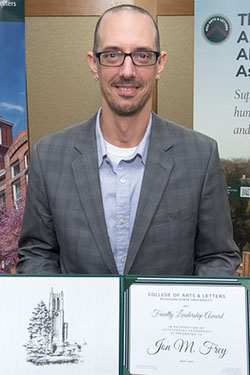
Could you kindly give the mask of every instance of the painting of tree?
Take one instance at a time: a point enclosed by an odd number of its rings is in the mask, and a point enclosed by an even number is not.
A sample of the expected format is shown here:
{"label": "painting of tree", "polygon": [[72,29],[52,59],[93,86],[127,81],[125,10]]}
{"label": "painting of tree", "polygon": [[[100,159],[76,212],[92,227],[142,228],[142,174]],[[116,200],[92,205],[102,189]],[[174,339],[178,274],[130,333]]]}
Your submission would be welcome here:
{"label": "painting of tree", "polygon": [[[240,197],[234,198],[229,196],[230,202],[231,216],[233,225],[234,233],[234,238],[241,252],[246,251],[250,251],[250,197],[242,199]],[[227,181],[228,186],[234,186],[239,187],[245,184],[250,185],[250,160],[240,159],[233,160],[222,160],[222,164],[225,170]]]}
{"label": "painting of tree", "polygon": [[0,273],[11,273],[11,270],[14,268],[17,261],[18,241],[20,234],[22,223],[23,218],[24,208],[21,203],[17,208],[13,208],[10,212],[6,212],[5,208],[0,208]]}

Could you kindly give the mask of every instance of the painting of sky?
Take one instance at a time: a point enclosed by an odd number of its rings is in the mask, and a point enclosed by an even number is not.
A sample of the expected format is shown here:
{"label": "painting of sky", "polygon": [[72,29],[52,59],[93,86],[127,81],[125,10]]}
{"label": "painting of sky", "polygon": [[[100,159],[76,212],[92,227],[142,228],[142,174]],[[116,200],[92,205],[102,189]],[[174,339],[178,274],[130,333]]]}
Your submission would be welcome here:
{"label": "painting of sky", "polygon": [[13,130],[13,140],[18,135],[19,131],[27,129],[26,100],[26,89],[25,66],[25,27],[23,22],[0,22],[0,117],[10,122],[14,123]]}

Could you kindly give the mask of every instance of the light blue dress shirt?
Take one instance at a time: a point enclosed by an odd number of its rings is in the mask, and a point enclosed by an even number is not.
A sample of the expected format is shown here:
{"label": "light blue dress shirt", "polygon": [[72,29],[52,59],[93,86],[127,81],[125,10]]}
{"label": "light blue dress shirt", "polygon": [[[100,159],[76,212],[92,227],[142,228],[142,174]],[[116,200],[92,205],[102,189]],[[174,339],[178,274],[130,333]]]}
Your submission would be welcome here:
{"label": "light blue dress shirt", "polygon": [[137,147],[133,155],[128,158],[122,159],[117,165],[108,158],[106,145],[100,127],[100,118],[101,108],[98,112],[96,123],[96,134],[99,172],[100,178],[102,197],[107,230],[116,265],[119,273],[123,275],[131,236],[138,204],[145,166],[149,141],[151,131],[152,115],[151,116],[145,133],[143,138]]}

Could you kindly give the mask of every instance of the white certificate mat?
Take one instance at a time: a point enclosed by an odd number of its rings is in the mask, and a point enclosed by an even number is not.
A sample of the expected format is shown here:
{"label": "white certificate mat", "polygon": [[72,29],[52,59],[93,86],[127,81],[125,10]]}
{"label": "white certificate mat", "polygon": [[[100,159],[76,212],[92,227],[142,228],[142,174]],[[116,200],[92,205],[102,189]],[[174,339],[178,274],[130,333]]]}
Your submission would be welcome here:
{"label": "white certificate mat", "polygon": [[1,375],[117,375],[119,371],[119,293],[120,279],[113,277],[0,277],[1,300],[0,307],[0,369]]}
{"label": "white certificate mat", "polygon": [[128,338],[127,342],[128,356],[128,367],[130,374],[149,375],[183,374],[188,375],[249,375],[249,370],[247,293],[245,288],[241,286],[203,285],[188,284],[178,285],[141,283],[135,284],[129,287],[129,301],[127,322],[128,326]]}

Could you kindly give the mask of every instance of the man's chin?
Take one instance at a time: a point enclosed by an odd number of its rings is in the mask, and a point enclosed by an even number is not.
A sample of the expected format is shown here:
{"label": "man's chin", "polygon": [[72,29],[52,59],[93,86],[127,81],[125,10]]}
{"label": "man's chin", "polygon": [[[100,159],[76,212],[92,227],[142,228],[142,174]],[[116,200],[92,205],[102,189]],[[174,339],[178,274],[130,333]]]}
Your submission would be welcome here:
{"label": "man's chin", "polygon": [[143,107],[143,105],[126,105],[122,106],[118,105],[113,105],[111,108],[114,113],[122,117],[129,117],[133,116],[141,111]]}

